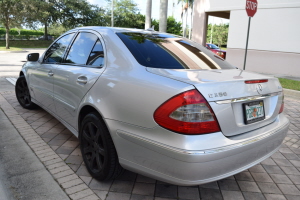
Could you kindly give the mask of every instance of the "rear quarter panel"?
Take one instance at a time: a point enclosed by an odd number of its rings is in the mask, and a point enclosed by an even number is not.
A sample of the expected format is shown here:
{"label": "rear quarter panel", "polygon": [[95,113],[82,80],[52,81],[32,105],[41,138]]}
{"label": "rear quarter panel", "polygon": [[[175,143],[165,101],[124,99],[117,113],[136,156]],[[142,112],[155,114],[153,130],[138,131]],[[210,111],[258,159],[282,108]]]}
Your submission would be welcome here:
{"label": "rear quarter panel", "polygon": [[[96,108],[105,120],[106,119],[115,120],[130,124],[147,128],[151,128],[157,125],[153,118],[153,113],[160,105],[173,96],[184,91],[194,89],[192,85],[158,75],[147,72],[145,67],[140,65],[135,59],[127,48],[117,35],[109,30],[104,30],[101,34],[104,40],[106,48],[106,63],[107,67],[95,84],[87,94],[81,103],[80,108],[86,105],[90,105]],[[78,115],[80,111],[78,108]]]}

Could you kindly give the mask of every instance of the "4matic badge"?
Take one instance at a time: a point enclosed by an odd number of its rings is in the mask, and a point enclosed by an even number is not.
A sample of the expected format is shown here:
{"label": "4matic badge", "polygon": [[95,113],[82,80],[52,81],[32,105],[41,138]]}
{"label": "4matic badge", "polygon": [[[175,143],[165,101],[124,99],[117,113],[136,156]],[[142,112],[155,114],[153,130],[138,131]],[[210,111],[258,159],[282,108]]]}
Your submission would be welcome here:
{"label": "4matic badge", "polygon": [[217,92],[219,93],[208,94],[209,98],[221,97],[226,96],[227,96],[227,93],[225,92]]}

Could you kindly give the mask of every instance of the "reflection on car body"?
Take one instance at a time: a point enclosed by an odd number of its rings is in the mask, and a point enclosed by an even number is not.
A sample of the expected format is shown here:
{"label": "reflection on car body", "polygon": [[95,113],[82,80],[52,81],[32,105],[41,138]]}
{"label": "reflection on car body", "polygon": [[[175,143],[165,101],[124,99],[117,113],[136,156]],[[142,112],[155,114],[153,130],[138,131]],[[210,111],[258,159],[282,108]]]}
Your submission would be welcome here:
{"label": "reflection on car body", "polygon": [[213,52],[217,55],[223,58],[224,60],[226,57],[226,51],[222,50],[217,46],[216,45],[207,43],[206,46],[206,48]]}

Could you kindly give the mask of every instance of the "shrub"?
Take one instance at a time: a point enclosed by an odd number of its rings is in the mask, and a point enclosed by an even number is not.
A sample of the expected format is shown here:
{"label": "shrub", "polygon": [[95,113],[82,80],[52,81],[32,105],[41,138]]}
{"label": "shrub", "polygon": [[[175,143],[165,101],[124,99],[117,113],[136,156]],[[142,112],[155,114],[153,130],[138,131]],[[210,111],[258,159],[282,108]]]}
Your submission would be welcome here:
{"label": "shrub", "polygon": [[[42,31],[30,30],[24,29],[20,29],[12,28],[11,30],[10,28],[9,34],[11,35],[18,36],[16,35],[29,36],[34,36],[32,35],[39,36],[44,35],[44,32]],[[5,35],[6,33],[6,32],[5,28],[0,28],[0,35]],[[19,33],[20,31],[20,35]]]}

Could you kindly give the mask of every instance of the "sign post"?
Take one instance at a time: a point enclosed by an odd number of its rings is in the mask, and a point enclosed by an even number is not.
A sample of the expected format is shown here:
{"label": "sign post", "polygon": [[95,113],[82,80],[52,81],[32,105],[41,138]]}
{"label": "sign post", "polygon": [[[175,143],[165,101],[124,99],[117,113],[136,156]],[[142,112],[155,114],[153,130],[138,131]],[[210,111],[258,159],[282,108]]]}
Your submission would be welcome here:
{"label": "sign post", "polygon": [[251,17],[253,17],[257,11],[257,4],[258,6],[257,0],[246,0],[246,9],[245,7],[248,17],[249,17],[248,26],[247,36],[246,43],[245,54],[244,61],[243,70],[245,70],[247,54],[248,45],[249,35],[250,27]]}

